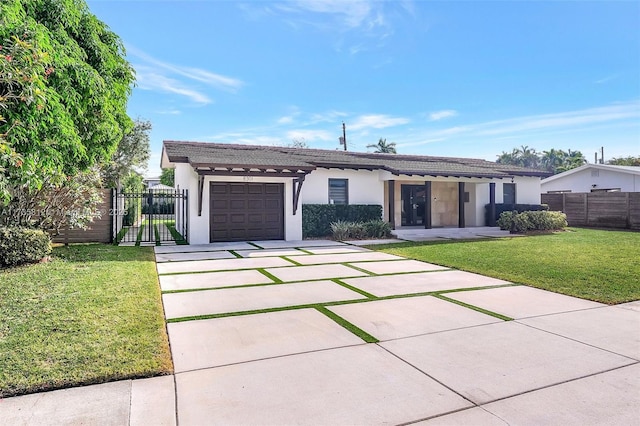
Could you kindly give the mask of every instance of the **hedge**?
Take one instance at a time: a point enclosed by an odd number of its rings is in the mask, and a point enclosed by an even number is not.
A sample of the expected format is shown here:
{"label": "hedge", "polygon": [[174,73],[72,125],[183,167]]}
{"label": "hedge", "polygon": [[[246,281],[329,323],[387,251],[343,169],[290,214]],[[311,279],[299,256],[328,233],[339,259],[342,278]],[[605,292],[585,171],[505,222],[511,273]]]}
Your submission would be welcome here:
{"label": "hedge", "polygon": [[7,267],[16,266],[27,263],[34,263],[39,261],[47,256],[51,253],[51,244],[49,235],[45,231],[18,227],[0,227],[0,267]]}
{"label": "hedge", "polygon": [[[496,214],[495,216],[496,220],[500,217],[503,212],[510,211],[516,211],[520,213],[527,211],[545,211],[549,210],[549,206],[546,204],[512,204],[496,203]],[[490,223],[489,219],[490,209],[490,204],[485,204],[485,223],[488,227]]]}
{"label": "hedge", "polygon": [[331,223],[332,236],[334,240],[342,241],[355,239],[382,238],[388,237],[391,233],[391,227],[389,223],[381,219],[378,219],[365,222],[353,222],[339,221]]}
{"label": "hedge", "polygon": [[526,211],[521,213],[517,213],[512,211],[502,212],[496,224],[503,230],[508,230],[512,233],[523,233],[528,231],[561,230],[568,226],[565,213],[554,211]]}
{"label": "hedge", "polygon": [[331,227],[331,223],[340,221],[349,222],[365,222],[382,219],[382,205],[355,205],[315,204],[304,204],[302,207],[302,229],[304,238],[313,237],[326,237],[332,234]]}

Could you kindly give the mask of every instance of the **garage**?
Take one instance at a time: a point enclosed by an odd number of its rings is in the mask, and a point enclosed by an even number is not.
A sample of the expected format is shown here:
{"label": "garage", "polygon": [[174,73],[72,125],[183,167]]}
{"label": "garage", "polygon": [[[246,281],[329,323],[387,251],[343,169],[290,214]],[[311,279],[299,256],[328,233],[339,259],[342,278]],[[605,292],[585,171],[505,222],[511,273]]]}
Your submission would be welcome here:
{"label": "garage", "polygon": [[224,182],[211,182],[210,187],[210,242],[284,239],[284,183],[246,183]]}

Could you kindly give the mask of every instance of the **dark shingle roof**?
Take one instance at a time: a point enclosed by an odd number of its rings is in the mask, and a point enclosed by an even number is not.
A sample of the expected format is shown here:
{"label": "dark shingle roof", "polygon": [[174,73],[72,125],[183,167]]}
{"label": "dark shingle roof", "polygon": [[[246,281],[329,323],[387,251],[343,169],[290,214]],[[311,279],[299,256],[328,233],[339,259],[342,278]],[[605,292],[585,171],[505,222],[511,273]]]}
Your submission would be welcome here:
{"label": "dark shingle roof", "polygon": [[177,163],[188,163],[195,167],[223,167],[302,170],[309,171],[319,167],[326,168],[341,168],[383,170],[396,174],[431,176],[484,177],[489,178],[515,176],[549,176],[544,171],[496,163],[480,159],[459,158],[410,155],[365,153],[336,150],[307,149],[286,147],[242,145],[194,142],[164,141],[164,150],[170,162]]}

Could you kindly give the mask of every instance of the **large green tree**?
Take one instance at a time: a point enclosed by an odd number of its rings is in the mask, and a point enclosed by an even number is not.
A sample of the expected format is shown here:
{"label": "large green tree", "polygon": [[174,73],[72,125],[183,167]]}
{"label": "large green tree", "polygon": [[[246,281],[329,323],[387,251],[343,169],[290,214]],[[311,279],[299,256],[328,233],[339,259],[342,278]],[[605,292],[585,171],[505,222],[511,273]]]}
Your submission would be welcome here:
{"label": "large green tree", "polygon": [[108,187],[115,187],[120,188],[124,178],[133,172],[139,172],[147,169],[147,164],[150,157],[150,133],[152,126],[151,122],[139,119],[134,122],[133,128],[125,134],[118,144],[116,150],[112,155],[110,161],[102,167],[103,186]]}
{"label": "large green tree", "polygon": [[[28,190],[40,188],[46,180],[50,185],[53,177],[58,177],[61,185],[66,178],[97,164],[107,162],[132,123],[126,112],[126,106],[134,79],[134,71],[124,57],[124,48],[121,40],[90,12],[84,0],[1,0],[0,5],[0,44],[10,46],[25,44],[25,50],[32,56],[22,56],[20,67],[25,73],[23,81],[12,87],[6,82],[6,75],[0,76],[0,96],[9,93],[31,92],[34,96],[19,96],[4,103],[0,132],[4,137],[1,147],[4,154],[18,156],[20,161],[14,161],[11,168],[3,167],[3,179]],[[0,69],[3,73],[15,59],[11,54],[4,54],[0,57],[4,64]]]}
{"label": "large green tree", "polygon": [[628,157],[624,157],[612,158],[611,160],[607,161],[607,164],[613,165],[630,166],[640,166],[640,156],[636,157],[632,156],[626,156]]}
{"label": "large green tree", "polygon": [[387,143],[386,139],[380,138],[377,144],[371,144],[367,145],[367,148],[373,148],[375,153],[390,153],[395,154],[397,153],[396,148],[396,143],[394,142]]}
{"label": "large green tree", "polygon": [[580,166],[587,163],[587,161],[583,154],[579,151],[551,149],[547,151],[539,152],[534,149],[527,146],[522,146],[518,148],[514,148],[511,152],[502,152],[498,157],[497,162],[503,164],[509,164],[523,167],[543,169],[554,174],[566,171]]}

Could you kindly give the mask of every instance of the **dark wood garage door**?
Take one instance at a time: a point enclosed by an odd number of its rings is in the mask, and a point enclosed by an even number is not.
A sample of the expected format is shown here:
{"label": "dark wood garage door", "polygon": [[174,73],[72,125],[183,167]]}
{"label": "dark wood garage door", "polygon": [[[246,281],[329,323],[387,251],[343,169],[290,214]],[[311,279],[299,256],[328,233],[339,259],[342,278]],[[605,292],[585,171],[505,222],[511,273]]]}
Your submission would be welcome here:
{"label": "dark wood garage door", "polygon": [[228,183],[216,182],[210,184],[210,242],[254,240],[263,240],[284,239],[284,185],[269,183]]}

